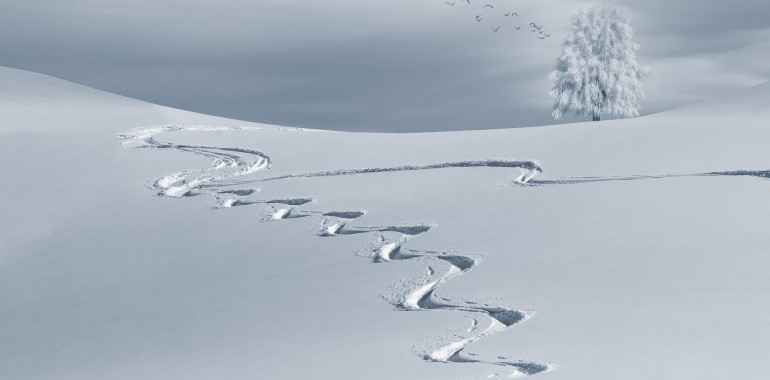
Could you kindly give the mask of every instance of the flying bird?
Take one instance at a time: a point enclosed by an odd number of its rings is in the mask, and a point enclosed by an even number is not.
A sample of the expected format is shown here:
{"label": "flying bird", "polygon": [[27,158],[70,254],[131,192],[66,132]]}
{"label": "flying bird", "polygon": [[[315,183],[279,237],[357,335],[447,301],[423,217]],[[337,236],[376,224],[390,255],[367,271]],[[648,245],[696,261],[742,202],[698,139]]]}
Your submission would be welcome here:
{"label": "flying bird", "polygon": [[483,19],[482,15],[476,15],[475,17],[477,22],[481,22]]}
{"label": "flying bird", "polygon": [[500,28],[500,26],[496,27],[498,28],[491,28],[494,32],[498,32],[498,31]]}
{"label": "flying bird", "polygon": [[548,37],[552,36],[550,35],[552,34],[546,34],[543,36]]}
{"label": "flying bird", "polygon": [[450,2],[452,3],[449,2],[447,2],[445,3],[451,6],[455,5],[455,2]]}
{"label": "flying bird", "polygon": [[487,4],[483,6],[485,7],[484,8],[488,7],[491,8],[495,8],[491,5]]}
{"label": "flying bird", "polygon": [[519,30],[520,30],[522,26],[519,26],[514,29]]}
{"label": "flying bird", "polygon": [[511,13],[509,12],[505,13],[502,14],[507,17],[508,15],[509,17]]}
{"label": "flying bird", "polygon": [[540,36],[542,37],[537,37],[537,38],[542,40],[546,38],[545,36]]}

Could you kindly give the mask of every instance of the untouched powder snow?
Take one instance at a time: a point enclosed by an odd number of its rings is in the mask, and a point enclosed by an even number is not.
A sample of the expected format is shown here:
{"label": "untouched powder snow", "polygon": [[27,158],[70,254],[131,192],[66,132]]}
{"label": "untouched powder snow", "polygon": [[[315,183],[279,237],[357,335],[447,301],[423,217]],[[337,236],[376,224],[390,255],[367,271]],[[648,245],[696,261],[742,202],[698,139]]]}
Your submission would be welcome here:
{"label": "untouched powder snow", "polygon": [[327,132],[254,124],[174,110],[100,92],[49,77],[11,69],[0,69],[0,137],[1,159],[0,260],[0,379],[303,379],[500,379],[529,376],[545,379],[763,379],[770,307],[770,246],[769,149],[770,85],[760,85],[728,100],[627,120],[518,129],[399,135]]}

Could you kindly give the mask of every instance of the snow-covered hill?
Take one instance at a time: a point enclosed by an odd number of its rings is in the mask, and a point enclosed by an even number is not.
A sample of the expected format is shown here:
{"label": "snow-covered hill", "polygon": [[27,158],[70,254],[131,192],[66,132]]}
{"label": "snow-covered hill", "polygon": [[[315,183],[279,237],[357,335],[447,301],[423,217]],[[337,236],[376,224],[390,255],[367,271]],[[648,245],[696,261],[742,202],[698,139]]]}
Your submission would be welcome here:
{"label": "snow-covered hill", "polygon": [[148,104],[23,71],[0,68],[0,170],[5,176],[0,188],[0,379],[362,379],[479,379],[530,375],[545,379],[764,379],[769,328],[765,317],[770,308],[770,279],[765,273],[770,260],[770,201],[768,197],[770,86],[761,85],[725,100],[630,120],[505,130],[412,134],[363,134],[301,130],[228,120]]}

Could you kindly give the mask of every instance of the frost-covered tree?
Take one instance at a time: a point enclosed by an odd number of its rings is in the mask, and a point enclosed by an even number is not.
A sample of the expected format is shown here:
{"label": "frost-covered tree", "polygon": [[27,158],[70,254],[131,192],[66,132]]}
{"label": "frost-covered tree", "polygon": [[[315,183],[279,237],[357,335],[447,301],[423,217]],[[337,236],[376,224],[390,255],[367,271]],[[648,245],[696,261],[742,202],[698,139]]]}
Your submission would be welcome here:
{"label": "frost-covered tree", "polygon": [[630,25],[630,17],[624,9],[610,5],[590,5],[582,10],[573,17],[569,32],[562,44],[562,52],[550,76],[554,84],[550,94],[554,99],[553,114],[554,119],[560,119],[566,114],[574,114],[580,116],[592,116],[594,121],[598,121],[602,115],[625,117],[639,117],[639,102],[644,95],[642,80],[649,75],[650,69],[637,63],[636,54],[640,46],[632,41],[634,30]]}

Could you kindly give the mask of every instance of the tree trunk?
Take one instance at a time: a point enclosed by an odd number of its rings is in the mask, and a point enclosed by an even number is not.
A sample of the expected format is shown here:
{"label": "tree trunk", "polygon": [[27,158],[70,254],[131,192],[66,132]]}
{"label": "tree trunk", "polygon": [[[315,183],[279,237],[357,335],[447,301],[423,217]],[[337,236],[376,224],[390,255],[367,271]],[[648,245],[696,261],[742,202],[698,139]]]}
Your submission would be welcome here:
{"label": "tree trunk", "polygon": [[600,121],[600,115],[595,113],[592,116],[593,121]]}

